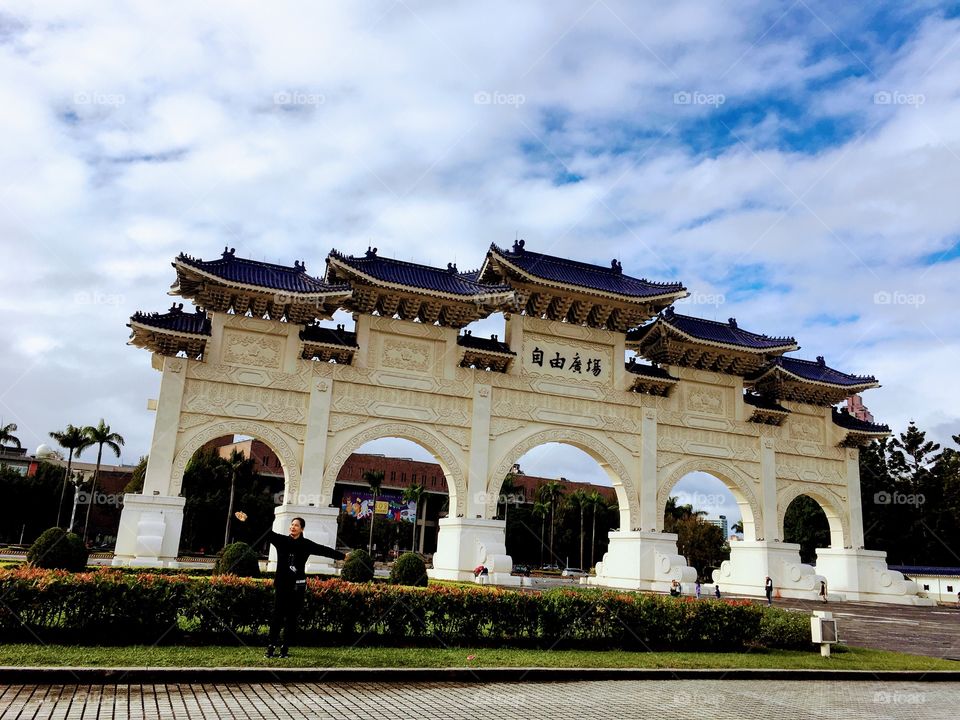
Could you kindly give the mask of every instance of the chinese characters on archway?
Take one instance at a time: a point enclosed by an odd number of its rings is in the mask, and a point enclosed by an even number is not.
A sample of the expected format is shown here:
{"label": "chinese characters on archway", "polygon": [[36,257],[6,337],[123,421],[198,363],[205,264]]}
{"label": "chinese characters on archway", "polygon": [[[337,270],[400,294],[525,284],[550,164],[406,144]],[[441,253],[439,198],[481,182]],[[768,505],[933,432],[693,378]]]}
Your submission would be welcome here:
{"label": "chinese characters on archway", "polygon": [[544,362],[548,363],[549,367],[556,370],[566,370],[573,374],[591,374],[595,377],[599,376],[602,370],[601,358],[594,357],[583,359],[577,351],[571,358],[555,350],[553,358],[546,358],[543,350],[536,346],[532,352],[531,360],[533,364],[544,367]]}

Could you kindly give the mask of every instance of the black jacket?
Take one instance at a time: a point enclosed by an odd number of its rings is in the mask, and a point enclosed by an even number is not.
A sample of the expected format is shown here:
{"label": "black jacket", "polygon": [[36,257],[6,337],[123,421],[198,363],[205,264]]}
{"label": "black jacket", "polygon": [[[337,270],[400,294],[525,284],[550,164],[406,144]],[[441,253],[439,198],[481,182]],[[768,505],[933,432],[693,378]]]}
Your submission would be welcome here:
{"label": "black jacket", "polygon": [[312,555],[320,555],[340,560],[346,557],[343,553],[335,549],[313,542],[302,535],[296,540],[288,535],[282,535],[271,531],[268,535],[269,542],[277,548],[277,566],[275,584],[293,585],[297,580],[305,580],[305,567],[308,557]]}

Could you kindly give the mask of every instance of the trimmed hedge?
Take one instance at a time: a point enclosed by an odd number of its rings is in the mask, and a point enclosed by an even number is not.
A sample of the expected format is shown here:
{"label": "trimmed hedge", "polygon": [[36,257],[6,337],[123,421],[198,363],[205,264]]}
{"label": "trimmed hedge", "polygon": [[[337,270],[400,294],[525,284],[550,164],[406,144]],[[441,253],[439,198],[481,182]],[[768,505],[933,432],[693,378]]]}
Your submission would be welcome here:
{"label": "trimmed hedge", "polygon": [[357,549],[348,554],[341,569],[341,576],[342,580],[354,583],[368,583],[374,579],[374,564],[372,558],[365,550]]}
{"label": "trimmed hedge", "polygon": [[420,556],[412,552],[405,552],[393,564],[389,577],[391,583],[400,585],[411,586],[427,587],[428,581],[426,566]]}
{"label": "trimmed hedge", "polygon": [[70,533],[58,527],[53,527],[43,532],[31,546],[27,554],[27,562],[31,567],[50,569],[61,569],[76,572],[82,571],[86,566],[89,553],[81,538],[74,533]]}
{"label": "trimmed hedge", "polygon": [[260,577],[260,569],[258,557],[246,542],[235,542],[225,547],[218,556],[213,571],[214,576],[226,574],[242,577]]}
{"label": "trimmed hedge", "polygon": [[[809,647],[809,616],[740,600],[700,600],[636,593],[595,590],[575,591],[560,589],[537,594],[489,588],[418,587],[310,580],[300,622],[305,642],[389,644],[456,644],[640,650],[740,650],[750,647]],[[272,582],[225,575],[203,578],[124,573],[107,569],[78,574],[24,568],[0,571],[0,638],[35,638],[123,644],[146,641],[181,642],[199,634],[211,642],[235,642],[238,635],[263,635],[269,620],[273,599]]]}

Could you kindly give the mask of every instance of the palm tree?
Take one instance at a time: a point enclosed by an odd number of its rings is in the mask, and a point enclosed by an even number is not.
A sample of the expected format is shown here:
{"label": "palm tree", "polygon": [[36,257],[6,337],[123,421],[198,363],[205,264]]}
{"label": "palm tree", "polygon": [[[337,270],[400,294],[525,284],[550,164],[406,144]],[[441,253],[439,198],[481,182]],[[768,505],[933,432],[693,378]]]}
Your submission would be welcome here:
{"label": "palm tree", "polygon": [[415,484],[406,488],[403,492],[403,500],[407,502],[413,501],[415,504],[415,513],[413,525],[411,551],[416,551],[416,534],[419,509],[419,504],[425,488],[422,484]]}
{"label": "palm tree", "polygon": [[20,440],[12,434],[17,431],[18,427],[16,423],[10,423],[0,427],[0,445],[8,444],[14,444],[19,450],[22,446]]}
{"label": "palm tree", "polygon": [[253,461],[246,458],[243,452],[233,448],[229,459],[224,461],[220,468],[224,474],[228,475],[230,483],[230,492],[227,517],[224,540],[224,548],[229,544],[232,523],[235,494],[235,487],[237,479],[248,471],[253,465]]}
{"label": "palm tree", "polygon": [[368,484],[371,489],[373,500],[371,509],[370,524],[368,547],[368,552],[372,559],[373,553],[373,533],[376,510],[376,502],[384,477],[384,471],[364,471],[363,478]]}
{"label": "palm tree", "polygon": [[515,481],[516,476],[512,471],[505,476],[500,488],[498,501],[498,505],[501,498],[503,499],[504,509],[504,522],[506,523],[508,511],[508,507],[512,498],[510,496],[517,488]]}
{"label": "palm tree", "polygon": [[83,541],[86,542],[91,508],[94,503],[95,493],[101,465],[103,449],[105,445],[114,452],[117,458],[121,456],[120,447],[124,445],[124,438],[117,433],[111,432],[110,426],[101,418],[97,427],[89,426],[85,427],[83,431],[88,440],[90,445],[98,445],[97,461],[90,494],[84,525]]}
{"label": "palm tree", "polygon": [[541,486],[538,491],[541,501],[548,505],[550,509],[550,543],[549,547],[551,561],[553,558],[554,539],[555,533],[555,518],[556,512],[563,498],[563,486],[559,481],[553,480]]}
{"label": "palm tree", "polygon": [[607,507],[605,499],[596,489],[588,495],[588,506],[591,510],[592,524],[590,563],[591,567],[595,567],[594,557],[595,547],[596,516],[598,511]]}
{"label": "palm tree", "polygon": [[545,528],[545,520],[550,508],[548,504],[540,501],[536,501],[533,503],[532,514],[541,519],[540,550],[540,566],[543,567],[543,555]]}
{"label": "palm tree", "polygon": [[66,485],[72,470],[72,459],[74,455],[79,456],[84,449],[90,446],[91,442],[84,433],[84,429],[68,424],[63,431],[49,432],[50,436],[57,441],[60,446],[69,451],[67,464],[62,485],[60,500],[57,517],[56,526],[59,528]]}
{"label": "palm tree", "polygon": [[578,489],[572,495],[570,499],[574,505],[578,508],[580,517],[580,568],[584,569],[584,513],[590,502],[588,493],[582,489]]}

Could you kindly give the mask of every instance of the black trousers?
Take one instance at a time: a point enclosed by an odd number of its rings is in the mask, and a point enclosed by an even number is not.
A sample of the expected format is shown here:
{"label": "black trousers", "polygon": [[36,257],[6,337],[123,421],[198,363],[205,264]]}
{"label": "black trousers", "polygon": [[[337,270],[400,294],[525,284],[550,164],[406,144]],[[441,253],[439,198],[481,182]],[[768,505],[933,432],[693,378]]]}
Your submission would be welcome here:
{"label": "black trousers", "polygon": [[275,598],[274,609],[270,625],[269,644],[279,646],[282,632],[282,645],[289,646],[293,643],[296,634],[298,617],[303,604],[306,592],[306,583],[290,584],[285,583],[275,586]]}

